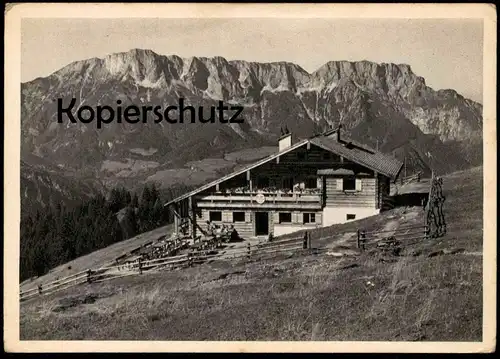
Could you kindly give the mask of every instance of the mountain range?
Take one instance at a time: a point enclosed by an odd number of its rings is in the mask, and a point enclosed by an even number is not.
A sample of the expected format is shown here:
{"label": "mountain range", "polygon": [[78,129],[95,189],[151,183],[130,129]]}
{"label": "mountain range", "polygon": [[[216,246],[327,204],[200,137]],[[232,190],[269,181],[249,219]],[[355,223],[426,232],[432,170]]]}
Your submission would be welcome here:
{"label": "mountain range", "polygon": [[[170,186],[180,183],[200,184],[237,166],[275,149],[281,128],[286,127],[299,137],[308,137],[342,123],[347,134],[354,139],[405,160],[408,173],[420,170],[444,173],[477,165],[482,162],[482,105],[462,96],[452,89],[434,90],[406,64],[336,61],[330,61],[311,74],[295,64],[287,62],[260,63],[201,57],[182,58],[174,55],[164,56],[149,50],[136,49],[126,52],[74,62],[48,76],[21,84],[21,134],[22,180],[33,188],[33,176],[25,179],[26,173],[33,173],[33,166],[58,183],[65,178],[87,193],[118,184],[137,189],[144,182],[156,181],[162,186]],[[95,123],[57,123],[57,101],[60,97],[66,104],[75,97],[76,107],[106,105],[113,106],[121,99],[123,108],[128,105],[168,107],[184,98],[187,105],[207,107],[217,106],[219,100],[244,107],[242,124],[162,123],[111,123],[98,130]],[[55,186],[47,181],[46,189],[38,187],[37,192],[52,193]]]}

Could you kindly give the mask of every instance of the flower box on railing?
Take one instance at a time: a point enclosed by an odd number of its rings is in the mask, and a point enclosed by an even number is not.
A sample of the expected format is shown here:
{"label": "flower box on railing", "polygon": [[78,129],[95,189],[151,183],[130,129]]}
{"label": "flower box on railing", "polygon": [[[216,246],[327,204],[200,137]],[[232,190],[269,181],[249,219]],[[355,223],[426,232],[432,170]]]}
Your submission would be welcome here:
{"label": "flower box on railing", "polygon": [[216,191],[209,194],[212,195],[226,196],[239,195],[253,195],[260,194],[268,196],[277,196],[290,197],[298,195],[319,195],[322,191],[319,189],[300,189],[290,190],[278,189],[274,190],[266,189],[245,190],[239,189],[230,190]]}
{"label": "flower box on railing", "polygon": [[321,201],[321,197],[319,193],[297,192],[275,192],[253,191],[252,192],[224,194],[215,192],[207,195],[198,197],[199,200],[215,202],[214,201],[244,202],[247,202],[261,204],[265,202],[272,203],[282,202],[289,203],[307,202],[312,203]]}

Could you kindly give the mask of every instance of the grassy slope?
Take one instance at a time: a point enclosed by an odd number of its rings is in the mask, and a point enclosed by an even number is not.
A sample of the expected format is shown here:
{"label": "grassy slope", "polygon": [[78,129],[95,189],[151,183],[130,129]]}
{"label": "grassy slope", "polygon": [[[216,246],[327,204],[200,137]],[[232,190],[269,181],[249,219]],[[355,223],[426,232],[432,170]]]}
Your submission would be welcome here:
{"label": "grassy slope", "polygon": [[[445,212],[449,233],[441,239],[408,245],[401,256],[382,255],[376,251],[367,251],[362,256],[337,258],[329,255],[281,254],[247,262],[213,262],[182,270],[118,279],[114,281],[77,287],[49,296],[24,303],[21,307],[21,339],[87,339],[116,340],[120,339],[193,340],[379,340],[480,341],[482,323],[482,167],[448,176],[444,180],[446,202]],[[349,238],[345,244],[352,247],[352,233],[358,226],[368,229],[382,227],[392,215],[402,223],[410,217],[414,222],[419,209],[413,209],[404,214],[401,210],[334,227],[321,229],[312,235],[316,245],[334,247],[341,238]],[[93,303],[79,305],[57,313],[53,311],[64,298],[88,295],[95,294],[99,298]],[[464,253],[427,257],[431,250],[465,248]]]}
{"label": "grassy slope", "polygon": [[127,240],[115,243],[109,246],[80,257],[73,260],[65,264],[59,266],[51,270],[46,274],[40,277],[31,280],[29,279],[21,283],[21,290],[27,290],[32,288],[36,288],[39,284],[48,283],[56,280],[91,268],[96,269],[112,262],[119,256],[144,244],[157,239],[162,236],[169,234],[172,230],[172,225],[168,225],[136,236]]}

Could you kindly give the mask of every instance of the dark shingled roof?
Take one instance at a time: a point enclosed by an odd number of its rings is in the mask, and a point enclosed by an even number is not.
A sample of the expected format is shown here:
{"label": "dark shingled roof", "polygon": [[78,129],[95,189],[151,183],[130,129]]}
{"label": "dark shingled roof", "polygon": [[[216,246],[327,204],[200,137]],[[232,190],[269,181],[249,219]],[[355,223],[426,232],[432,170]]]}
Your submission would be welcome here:
{"label": "dark shingled roof", "polygon": [[368,148],[365,149],[353,143],[354,146],[345,146],[344,140],[347,144],[350,140],[343,139],[343,142],[337,142],[336,139],[323,136],[321,136],[310,139],[311,144],[316,145],[320,147],[342,156],[347,159],[353,162],[358,163],[377,172],[387,176],[392,179],[396,178],[404,163],[391,156]]}

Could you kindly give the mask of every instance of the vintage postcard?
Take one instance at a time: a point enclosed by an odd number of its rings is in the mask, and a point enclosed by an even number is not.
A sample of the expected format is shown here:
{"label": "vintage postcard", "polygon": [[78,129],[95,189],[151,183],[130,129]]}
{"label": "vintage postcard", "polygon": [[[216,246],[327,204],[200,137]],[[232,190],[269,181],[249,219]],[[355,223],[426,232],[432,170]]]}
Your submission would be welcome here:
{"label": "vintage postcard", "polygon": [[486,4],[53,4],[7,4],[5,12],[5,152],[4,343],[9,352],[492,352],[496,343],[496,7]]}

